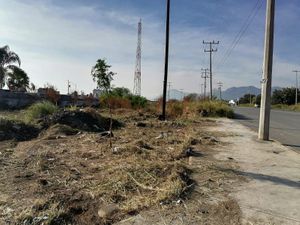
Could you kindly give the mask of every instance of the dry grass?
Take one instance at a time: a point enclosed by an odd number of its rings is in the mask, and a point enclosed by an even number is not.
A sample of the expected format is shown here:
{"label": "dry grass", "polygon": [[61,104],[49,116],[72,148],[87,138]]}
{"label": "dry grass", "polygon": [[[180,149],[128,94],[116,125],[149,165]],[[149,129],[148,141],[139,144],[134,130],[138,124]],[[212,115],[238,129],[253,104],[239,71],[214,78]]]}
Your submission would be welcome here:
{"label": "dry grass", "polygon": [[[187,150],[194,145],[207,149],[219,142],[209,133],[203,131],[203,127],[214,123],[207,120],[175,120],[167,122],[158,121],[155,115],[143,112],[135,112],[123,109],[114,110],[114,119],[116,114],[119,121],[126,125],[120,129],[112,131],[114,135],[112,139],[113,147],[109,147],[109,138],[96,133],[79,132],[65,125],[58,125],[52,126],[40,135],[40,137],[31,141],[19,143],[9,154],[0,154],[0,162],[6,161],[0,169],[0,188],[4,191],[0,195],[8,196],[2,207],[14,209],[10,214],[0,216],[0,223],[3,219],[12,221],[18,224],[81,224],[111,224],[130,215],[134,215],[145,209],[151,209],[169,205],[171,208],[179,199],[184,199],[192,188],[194,184],[190,178],[192,172],[188,165]],[[115,204],[118,208],[117,212],[104,219],[97,215],[98,210],[105,204]],[[99,116],[99,112],[90,108],[83,110],[95,117]],[[212,163],[204,160],[201,169],[210,169]],[[141,122],[144,126],[138,126]]]}

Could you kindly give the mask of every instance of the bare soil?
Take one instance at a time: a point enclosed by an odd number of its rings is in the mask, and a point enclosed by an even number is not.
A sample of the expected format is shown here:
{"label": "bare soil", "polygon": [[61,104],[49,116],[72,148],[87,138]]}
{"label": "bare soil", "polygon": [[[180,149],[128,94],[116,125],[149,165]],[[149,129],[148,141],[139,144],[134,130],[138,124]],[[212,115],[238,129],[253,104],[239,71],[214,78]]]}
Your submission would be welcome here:
{"label": "bare soil", "polygon": [[16,140],[8,140],[0,142],[0,224],[113,224],[117,223],[126,224],[240,224],[240,209],[236,201],[229,197],[233,183],[242,181],[239,175],[223,172],[224,168],[235,169],[238,165],[231,159],[219,161],[214,158],[215,148],[227,144],[219,142],[219,137],[230,134],[217,132],[213,133],[206,131],[208,127],[217,126],[214,121],[197,118],[190,120],[180,120],[164,122],[158,121],[155,115],[130,111],[116,111],[113,116],[118,121],[122,123],[123,127],[114,130],[112,139],[113,147],[109,146],[109,136],[98,133],[77,130],[65,124],[49,124],[49,128],[30,141],[20,142]]}

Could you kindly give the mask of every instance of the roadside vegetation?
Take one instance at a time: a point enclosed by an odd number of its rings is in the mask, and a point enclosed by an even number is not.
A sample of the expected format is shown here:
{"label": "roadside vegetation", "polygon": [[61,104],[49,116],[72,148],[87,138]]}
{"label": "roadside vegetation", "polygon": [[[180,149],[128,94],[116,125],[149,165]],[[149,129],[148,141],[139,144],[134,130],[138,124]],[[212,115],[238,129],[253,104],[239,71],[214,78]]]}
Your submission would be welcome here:
{"label": "roadside vegetation", "polygon": [[290,111],[295,111],[300,112],[300,104],[294,105],[276,104],[278,105],[272,105],[272,108],[275,109]]}
{"label": "roadside vegetation", "polygon": [[[276,90],[274,91],[271,100],[272,108],[275,109],[291,111],[300,111],[300,104],[295,105],[296,101],[296,89],[294,88],[282,88],[284,89]],[[261,95],[259,95],[255,96],[255,95],[246,94],[246,95],[239,99],[239,106],[244,107],[252,107],[255,105],[259,106],[261,102]],[[300,101],[300,89],[298,92],[298,98]]]}
{"label": "roadside vegetation", "polygon": [[25,110],[24,114],[24,118],[26,122],[33,122],[36,120],[52,114],[58,111],[59,109],[57,106],[52,103],[47,101],[42,101],[44,102],[39,102],[32,105],[27,109]]}

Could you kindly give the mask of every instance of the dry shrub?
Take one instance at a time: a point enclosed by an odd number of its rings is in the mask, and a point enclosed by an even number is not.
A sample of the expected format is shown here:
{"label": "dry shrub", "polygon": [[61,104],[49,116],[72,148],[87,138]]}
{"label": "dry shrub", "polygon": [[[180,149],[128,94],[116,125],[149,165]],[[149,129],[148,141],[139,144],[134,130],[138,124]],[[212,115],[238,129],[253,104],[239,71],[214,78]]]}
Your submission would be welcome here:
{"label": "dry shrub", "polygon": [[[232,108],[225,103],[220,101],[204,101],[200,102],[197,102],[193,107],[195,110],[196,108],[197,113],[201,113],[203,116],[208,117],[222,117],[233,118],[234,116],[234,112]],[[204,111],[205,113],[205,114],[203,113]]]}
{"label": "dry shrub", "polygon": [[108,107],[108,106],[112,109],[126,108],[129,109],[131,108],[131,103],[129,99],[121,97],[115,96],[105,96],[102,98],[100,98],[100,105],[101,103],[104,107]]}
{"label": "dry shrub", "polygon": [[180,102],[172,102],[167,105],[167,110],[168,116],[172,118],[176,118],[182,116],[184,111],[184,105]]}

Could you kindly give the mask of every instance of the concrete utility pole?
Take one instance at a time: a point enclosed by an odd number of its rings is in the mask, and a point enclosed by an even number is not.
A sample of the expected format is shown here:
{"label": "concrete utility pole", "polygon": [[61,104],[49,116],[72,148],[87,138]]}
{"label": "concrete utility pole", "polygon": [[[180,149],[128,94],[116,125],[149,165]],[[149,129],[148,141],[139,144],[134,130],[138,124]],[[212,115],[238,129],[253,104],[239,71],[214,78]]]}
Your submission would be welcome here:
{"label": "concrete utility pole", "polygon": [[168,83],[168,101],[170,100],[170,96],[171,84],[173,83],[169,82]]}
{"label": "concrete utility pole", "polygon": [[202,71],[202,76],[201,76],[204,80],[204,98],[206,98],[206,94],[207,84],[207,79],[209,78],[208,71],[209,73],[209,69],[201,69]]}
{"label": "concrete utility pole", "polygon": [[215,42],[216,41],[208,42],[203,41],[203,44],[209,44],[209,50],[205,49],[204,52],[209,53],[210,53],[210,98],[212,101],[213,97],[213,83],[212,76],[213,72],[212,67],[212,56],[213,52],[217,52],[217,48],[215,48],[214,50],[213,45],[218,45],[219,43],[219,41]]}
{"label": "concrete utility pole", "polygon": [[259,131],[258,138],[261,140],[269,140],[270,115],[271,109],[271,97],[272,79],[273,59],[274,37],[275,15],[275,0],[267,0],[266,24],[265,33],[265,40],[264,59],[263,78],[261,82],[262,83],[261,102],[260,116],[259,127]]}
{"label": "concrete utility pole", "polygon": [[167,0],[167,6],[166,25],[166,34],[165,53],[165,63],[164,78],[163,97],[162,111],[161,120],[166,120],[166,104],[167,92],[168,74],[169,53],[169,41],[170,23],[170,0]]}
{"label": "concrete utility pole", "polygon": [[185,96],[184,91],[184,89],[179,89],[179,90],[181,93],[182,97],[182,101],[183,101]]}
{"label": "concrete utility pole", "polygon": [[203,95],[204,97],[204,84],[199,84],[201,85],[201,89],[200,96]]}
{"label": "concrete utility pole", "polygon": [[296,73],[296,92],[295,101],[295,105],[299,104],[298,103],[298,74],[300,71],[296,70],[294,71],[292,71]]}
{"label": "concrete utility pole", "polygon": [[218,82],[218,86],[219,92],[220,100],[222,100],[222,91],[223,83],[222,82]]}

